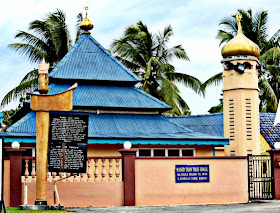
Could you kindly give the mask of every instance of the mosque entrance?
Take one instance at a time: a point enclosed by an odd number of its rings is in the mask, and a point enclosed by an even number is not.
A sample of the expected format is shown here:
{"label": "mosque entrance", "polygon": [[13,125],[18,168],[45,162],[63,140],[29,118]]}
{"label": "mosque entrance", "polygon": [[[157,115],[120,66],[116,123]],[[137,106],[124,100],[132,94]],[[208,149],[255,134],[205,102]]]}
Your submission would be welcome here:
{"label": "mosque entrance", "polygon": [[249,199],[252,200],[265,200],[274,199],[273,186],[273,172],[272,165],[271,156],[263,155],[249,155],[248,158],[248,185]]}

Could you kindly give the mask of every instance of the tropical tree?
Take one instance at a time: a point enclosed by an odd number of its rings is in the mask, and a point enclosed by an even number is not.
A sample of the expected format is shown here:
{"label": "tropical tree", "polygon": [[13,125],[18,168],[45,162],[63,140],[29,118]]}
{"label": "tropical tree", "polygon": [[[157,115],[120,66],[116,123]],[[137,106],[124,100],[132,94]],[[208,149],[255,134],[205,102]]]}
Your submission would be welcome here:
{"label": "tropical tree", "polygon": [[[279,30],[270,38],[268,38],[268,11],[262,11],[256,12],[254,16],[251,9],[247,11],[240,9],[238,11],[242,16],[241,22],[243,34],[255,43],[260,47],[261,57],[268,51],[272,48],[279,48],[280,30]],[[275,112],[277,109],[277,104],[279,97],[275,95],[276,92],[270,83],[272,83],[271,79],[275,80],[275,73],[271,76],[272,73],[268,70],[266,64],[263,64],[264,72],[259,74],[259,80],[260,96],[261,100],[260,105],[260,111],[266,111]],[[222,20],[219,25],[223,26],[224,29],[218,30],[217,39],[221,40],[220,41],[220,46],[224,43],[232,39],[237,33],[238,27],[237,22],[234,15],[233,16],[227,17]],[[214,76],[210,78],[202,84],[202,88],[205,89],[210,85],[218,85],[222,80],[222,73],[219,73]],[[265,62],[264,58],[261,62]],[[272,54],[268,54],[269,56]],[[266,60],[269,61],[269,59]]]}
{"label": "tropical tree", "polygon": [[[280,58],[280,49],[277,47],[273,47],[260,56],[259,59],[263,64],[264,70],[264,72],[262,76],[260,76],[259,83],[259,87],[263,89],[260,92],[260,109],[263,111],[272,112],[276,112],[277,110],[277,104],[279,100],[280,96],[280,83],[279,85],[280,77],[280,64],[279,66]],[[270,99],[266,98],[268,97],[272,97]]]}
{"label": "tropical tree", "polygon": [[9,47],[22,55],[26,56],[32,63],[37,63],[41,61],[44,56],[46,62],[52,66],[62,59],[63,57],[68,51],[71,46],[71,40],[65,19],[66,17],[62,10],[58,9],[53,13],[48,13],[46,19],[42,20],[35,20],[30,23],[28,29],[32,32],[19,31],[15,36],[15,38],[19,38],[25,43],[14,43],[9,45]]}
{"label": "tropical tree", "polygon": [[13,121],[11,117],[19,110],[17,109],[13,109],[6,111],[2,111],[3,115],[3,128],[0,130],[3,132],[10,126],[12,125]]}
{"label": "tropical tree", "polygon": [[[71,39],[66,22],[66,15],[62,10],[58,9],[55,12],[47,14],[45,19],[41,20],[37,20],[30,22],[28,30],[31,32],[19,31],[14,37],[21,39],[23,43],[13,43],[7,46],[22,55],[26,57],[30,62],[35,63],[39,63],[44,56],[46,62],[50,64],[50,71],[61,60],[71,47],[72,43]],[[38,70],[32,70],[23,78],[19,85],[10,91],[4,98],[1,103],[2,107],[12,101],[21,97],[25,98],[26,94],[34,89],[37,85],[37,78]],[[79,14],[78,21],[83,17]],[[80,35],[77,31],[77,38]]]}
{"label": "tropical tree", "polygon": [[191,88],[198,93],[203,93],[200,87],[201,83],[197,78],[187,74],[175,72],[175,68],[171,63],[174,58],[188,61],[189,59],[184,49],[180,44],[169,48],[167,45],[173,33],[173,29],[170,25],[165,27],[163,31],[156,34],[150,32],[147,26],[140,20],[136,25],[132,25],[126,28],[123,36],[119,40],[114,40],[111,46],[112,47],[112,51],[119,60],[127,67],[140,77],[141,81],[139,87],[146,92],[172,106],[173,108],[172,114],[176,114],[178,115],[191,113],[189,107],[181,96],[178,88],[175,83],[180,82]]}

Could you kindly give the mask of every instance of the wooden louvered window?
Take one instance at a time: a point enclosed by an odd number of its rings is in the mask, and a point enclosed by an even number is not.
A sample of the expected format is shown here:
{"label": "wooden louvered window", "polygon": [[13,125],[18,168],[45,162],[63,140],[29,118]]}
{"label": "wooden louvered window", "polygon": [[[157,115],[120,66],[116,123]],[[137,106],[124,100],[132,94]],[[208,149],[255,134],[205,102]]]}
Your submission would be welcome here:
{"label": "wooden louvered window", "polygon": [[252,111],[251,100],[252,99],[248,98],[246,99],[245,100],[246,116],[246,139],[248,140],[252,140]]}
{"label": "wooden louvered window", "polygon": [[235,128],[234,113],[234,101],[235,100],[231,99],[229,101],[229,136],[231,141],[234,141],[235,139]]}

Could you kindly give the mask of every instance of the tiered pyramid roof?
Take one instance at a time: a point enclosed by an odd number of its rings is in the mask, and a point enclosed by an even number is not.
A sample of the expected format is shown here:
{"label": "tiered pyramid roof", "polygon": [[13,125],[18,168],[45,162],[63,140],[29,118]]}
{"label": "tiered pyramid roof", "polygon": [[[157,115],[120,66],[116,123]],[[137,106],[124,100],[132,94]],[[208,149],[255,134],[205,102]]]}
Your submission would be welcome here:
{"label": "tiered pyramid roof", "polygon": [[[136,75],[125,67],[117,60],[105,49],[89,34],[82,34],[79,39],[72,48],[50,73],[50,89],[48,94],[55,94],[64,91],[70,87],[72,83],[78,82],[78,88],[73,91],[73,111],[65,113],[76,114],[85,114],[89,116],[89,143],[100,144],[120,144],[129,139],[133,144],[190,145],[215,145],[220,146],[229,144],[229,140],[221,136],[215,136],[196,132],[180,125],[170,122],[168,118],[164,117],[159,113],[172,109],[167,104],[159,100],[144,92],[135,86],[140,80]],[[10,127],[7,130],[3,135],[6,142],[11,142],[15,140],[32,143],[36,141],[36,116],[35,112],[30,112]],[[99,110],[106,110],[99,114]]]}

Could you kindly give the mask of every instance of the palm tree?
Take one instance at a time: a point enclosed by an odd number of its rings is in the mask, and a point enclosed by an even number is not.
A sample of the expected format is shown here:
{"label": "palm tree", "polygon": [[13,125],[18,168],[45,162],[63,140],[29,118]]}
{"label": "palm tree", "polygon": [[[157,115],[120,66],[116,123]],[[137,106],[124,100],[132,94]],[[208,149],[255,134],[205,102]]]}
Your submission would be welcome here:
{"label": "palm tree", "polygon": [[[64,56],[68,51],[72,44],[70,36],[66,22],[66,15],[62,10],[58,9],[55,12],[47,14],[46,18],[43,20],[37,20],[30,22],[28,30],[32,32],[19,31],[15,36],[15,38],[20,38],[24,43],[13,43],[7,46],[22,55],[28,58],[30,62],[34,63],[38,63],[42,60],[43,56],[50,65],[50,71]],[[6,94],[1,103],[1,108],[13,100],[17,99],[21,97],[25,98],[26,94],[34,89],[37,85],[37,70],[31,70],[22,80],[19,85]]]}
{"label": "palm tree", "polygon": [[[273,47],[260,56],[259,59],[263,64],[265,72],[264,73],[261,77],[260,83],[261,83],[265,86],[263,86],[259,88],[264,88],[262,92],[261,90],[260,96],[261,98],[260,107],[264,109],[263,111],[276,112],[277,110],[277,104],[280,98],[280,83],[279,85],[280,77],[280,68],[279,64],[280,60],[280,49],[277,47]],[[273,94],[272,98],[272,100],[265,97],[270,96],[264,93]],[[265,85],[269,85],[269,87],[267,86]],[[263,96],[264,98],[261,97]]]}
{"label": "palm tree", "polygon": [[67,53],[71,46],[71,40],[68,29],[65,19],[66,17],[64,12],[58,9],[53,13],[48,13],[46,19],[42,20],[36,20],[31,22],[28,29],[33,32],[19,31],[15,36],[15,38],[20,38],[24,43],[14,43],[9,45],[9,47],[22,55],[26,56],[32,63],[37,63],[41,61],[44,56],[46,62],[52,66],[62,59],[65,54]]}
{"label": "palm tree", "polygon": [[181,45],[177,45],[170,48],[167,45],[173,33],[172,27],[170,25],[164,28],[163,32],[156,34],[151,33],[146,25],[140,21],[135,25],[131,25],[125,29],[124,36],[112,43],[112,51],[118,59],[127,67],[140,77],[141,81],[139,87],[153,96],[165,102],[173,107],[172,114],[182,115],[180,114],[189,114],[190,110],[187,104],[181,96],[178,87],[174,84],[177,82],[181,82],[198,93],[203,93],[200,87],[201,83],[197,78],[186,74],[175,72],[175,67],[169,63],[175,58],[188,61],[189,59],[184,49]]}
{"label": "palm tree", "polygon": [[[268,37],[267,27],[268,28],[268,11],[260,11],[253,15],[252,10],[245,11],[241,9],[237,10],[242,16],[241,22],[243,34],[258,45],[260,48],[261,56],[274,47],[279,47],[280,31],[279,29],[270,39],[266,38]],[[260,109],[262,111],[267,111],[275,112],[277,109],[277,100],[279,100],[279,97],[275,95],[275,91],[270,83],[267,79],[267,75],[271,75],[265,71],[266,75],[261,74],[259,79],[260,97],[261,98]],[[217,37],[220,41],[220,45],[232,39],[237,33],[238,26],[234,14],[233,16],[224,18],[220,23],[224,28],[218,31]],[[214,76],[210,78],[201,85],[203,89],[211,85],[218,85],[222,80],[222,73],[219,73]],[[268,67],[264,65],[264,69]]]}

